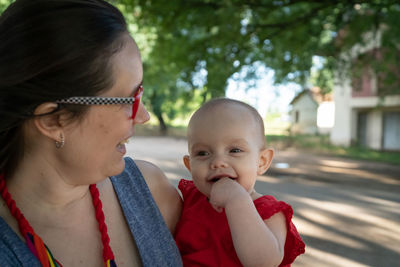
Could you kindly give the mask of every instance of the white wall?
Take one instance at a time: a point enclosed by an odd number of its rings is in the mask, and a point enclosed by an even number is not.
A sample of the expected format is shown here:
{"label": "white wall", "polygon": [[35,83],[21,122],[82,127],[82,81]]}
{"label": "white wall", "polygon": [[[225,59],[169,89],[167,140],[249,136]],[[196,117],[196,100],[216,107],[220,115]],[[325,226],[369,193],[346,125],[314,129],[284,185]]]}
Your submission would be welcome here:
{"label": "white wall", "polygon": [[348,146],[351,144],[352,134],[351,127],[352,123],[352,119],[354,119],[354,115],[351,110],[350,104],[351,96],[351,90],[350,86],[348,82],[343,82],[339,83],[335,83],[333,90],[333,97],[335,104],[335,113],[334,120],[335,122],[331,132],[330,139],[333,144],[337,145]]}
{"label": "white wall", "polygon": [[317,110],[317,122],[318,132],[322,134],[326,134],[330,133],[333,126],[334,126],[335,108],[334,102],[331,101],[327,102],[323,101],[325,102],[320,103],[320,104]]}
{"label": "white wall", "polygon": [[[292,125],[291,129],[293,133],[309,134],[313,134],[317,133],[317,110],[318,106],[316,102],[312,100],[310,95],[304,94],[293,104],[293,108],[291,112],[291,117]],[[299,120],[297,124],[295,121],[296,111],[300,112],[299,113]]]}

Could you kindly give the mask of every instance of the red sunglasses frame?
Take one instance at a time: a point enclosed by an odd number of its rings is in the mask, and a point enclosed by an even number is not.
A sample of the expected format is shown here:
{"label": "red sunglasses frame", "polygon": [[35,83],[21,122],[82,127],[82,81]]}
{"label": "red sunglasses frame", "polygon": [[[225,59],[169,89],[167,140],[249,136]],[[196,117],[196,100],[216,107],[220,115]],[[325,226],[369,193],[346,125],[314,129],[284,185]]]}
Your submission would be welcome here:
{"label": "red sunglasses frame", "polygon": [[141,98],[143,94],[143,87],[144,86],[140,85],[137,91],[136,91],[134,95],[134,99],[135,99],[132,105],[132,114],[131,118],[134,119],[135,119],[140,103]]}

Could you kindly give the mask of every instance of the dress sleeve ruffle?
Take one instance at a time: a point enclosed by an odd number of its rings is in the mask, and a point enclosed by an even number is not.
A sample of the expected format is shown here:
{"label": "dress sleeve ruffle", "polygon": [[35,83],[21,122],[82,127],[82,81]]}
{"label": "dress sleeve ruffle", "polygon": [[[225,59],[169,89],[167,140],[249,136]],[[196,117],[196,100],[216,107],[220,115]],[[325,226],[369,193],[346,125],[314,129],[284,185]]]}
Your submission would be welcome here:
{"label": "dress sleeve ruffle", "polygon": [[179,181],[178,188],[181,192],[184,198],[191,192],[195,189],[195,185],[194,185],[193,181],[184,179],[182,179]]}
{"label": "dress sleeve ruffle", "polygon": [[285,216],[287,228],[287,233],[284,250],[285,250],[284,257],[280,265],[281,267],[288,266],[294,261],[296,257],[305,252],[305,245],[300,236],[295,226],[292,222],[293,210],[290,205],[282,201],[278,201],[272,196],[264,196],[254,201],[254,203],[259,213],[263,220],[270,218],[273,215],[281,211]]}

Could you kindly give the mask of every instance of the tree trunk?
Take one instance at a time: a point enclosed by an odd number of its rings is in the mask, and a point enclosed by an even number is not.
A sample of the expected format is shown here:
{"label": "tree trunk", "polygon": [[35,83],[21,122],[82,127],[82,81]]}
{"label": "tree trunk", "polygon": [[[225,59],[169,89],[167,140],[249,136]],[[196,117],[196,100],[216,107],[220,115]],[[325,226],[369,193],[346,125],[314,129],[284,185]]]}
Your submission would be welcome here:
{"label": "tree trunk", "polygon": [[167,129],[168,131],[167,125],[165,123],[164,118],[163,120],[162,114],[156,114],[156,116],[159,122],[159,131],[160,135],[165,136],[167,133]]}

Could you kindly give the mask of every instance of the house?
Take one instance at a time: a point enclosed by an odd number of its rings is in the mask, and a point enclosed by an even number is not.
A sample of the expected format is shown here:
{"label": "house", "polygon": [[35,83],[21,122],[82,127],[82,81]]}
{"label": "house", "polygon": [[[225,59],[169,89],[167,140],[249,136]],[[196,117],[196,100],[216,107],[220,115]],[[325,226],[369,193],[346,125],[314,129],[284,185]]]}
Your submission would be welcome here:
{"label": "house", "polygon": [[[335,101],[335,122],[330,137],[332,143],[337,145],[348,146],[352,144],[358,144],[372,149],[381,150],[400,150],[400,94],[395,94],[382,96],[381,91],[385,86],[383,79],[387,73],[375,73],[371,67],[371,63],[362,66],[359,70],[358,75],[353,75],[345,79],[336,78],[335,85],[333,89]],[[379,60],[381,53],[379,45],[375,46],[358,47],[358,51],[354,52],[350,60],[354,61],[357,60],[357,55],[370,53],[375,56],[374,60]],[[390,85],[400,87],[400,71],[393,67],[395,77],[399,77],[395,82]]]}
{"label": "house", "polygon": [[290,132],[294,134],[328,134],[333,126],[334,106],[332,99],[332,94],[322,94],[320,88],[316,87],[309,89],[305,89],[296,95],[290,103],[292,108],[289,114],[291,123]]}
{"label": "house", "polygon": [[330,136],[331,142],[337,145],[348,146],[352,144],[358,144],[372,149],[383,150],[400,150],[400,95],[391,95],[383,98],[378,95],[378,88],[376,80],[370,76],[363,75],[362,80],[362,87],[359,91],[349,82],[334,87],[335,107],[335,123]]}

